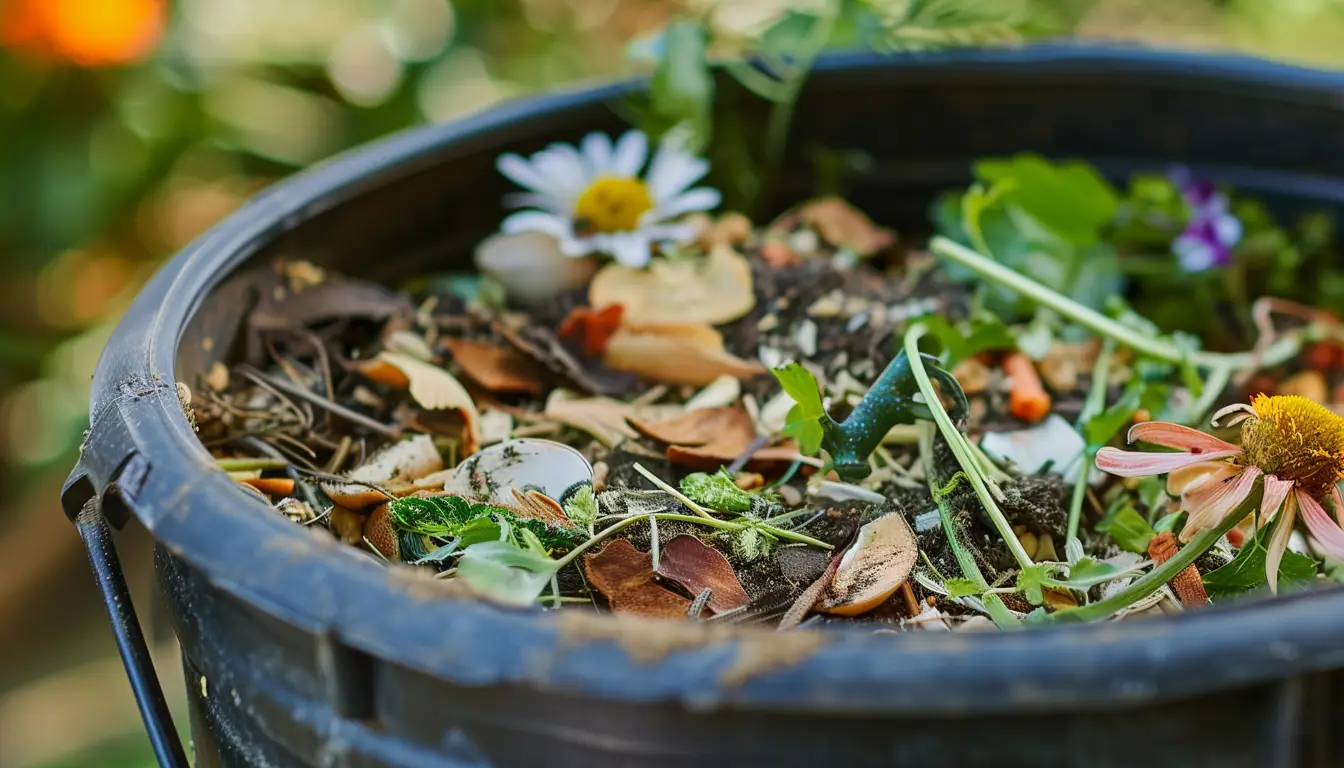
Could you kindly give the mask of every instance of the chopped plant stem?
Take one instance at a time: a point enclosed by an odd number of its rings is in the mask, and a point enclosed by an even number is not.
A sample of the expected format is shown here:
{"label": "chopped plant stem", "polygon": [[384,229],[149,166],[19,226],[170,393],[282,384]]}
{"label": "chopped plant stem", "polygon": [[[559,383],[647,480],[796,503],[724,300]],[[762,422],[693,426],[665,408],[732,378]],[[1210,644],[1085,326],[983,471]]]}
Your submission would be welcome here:
{"label": "chopped plant stem", "polygon": [[636,461],[632,467],[638,472],[660,489],[677,499],[700,517],[708,519],[716,519],[697,503],[679,491],[659,478]]}
{"label": "chopped plant stem", "polygon": [[923,361],[918,351],[918,342],[928,329],[921,323],[917,323],[905,333],[904,346],[913,373],[940,432],[951,448],[962,470],[967,476],[972,486],[1007,547],[1022,568],[1026,568],[1035,564],[1015,535],[1011,526],[999,508],[984,476],[984,471],[964,435],[952,422],[938,397],[930,379],[924,369]]}
{"label": "chopped plant stem", "polygon": [[1234,528],[1249,514],[1258,509],[1262,494],[1258,488],[1233,513],[1228,515],[1216,528],[1206,529],[1196,535],[1172,557],[1112,596],[1098,602],[1079,607],[1062,610],[1050,615],[1047,620],[1052,622],[1091,621],[1103,619],[1134,604],[1160,589],[1220,540],[1226,533]]}
{"label": "chopped plant stem", "polygon": [[1130,328],[1051,289],[967,247],[941,236],[930,239],[930,250],[975,272],[983,278],[1011,289],[1095,332],[1149,357],[1178,365],[1188,363],[1208,369],[1223,367],[1233,370],[1255,367],[1271,367],[1290,360],[1302,347],[1302,334],[1285,333],[1259,354],[1252,352],[1231,353],[1187,352],[1173,345]]}
{"label": "chopped plant stem", "polygon": [[262,470],[280,470],[288,468],[291,464],[289,460],[281,458],[264,457],[266,458],[221,458],[216,460],[219,468],[227,472]]}
{"label": "chopped plant stem", "polygon": [[[1104,411],[1106,406],[1106,393],[1110,367],[1116,346],[1115,339],[1106,338],[1093,367],[1089,391],[1082,412],[1079,416],[1075,426],[1081,430],[1088,421]],[[1085,445],[1083,455],[1083,463],[1071,493],[1066,535],[1066,541],[1077,538],[1077,532],[1094,459],[1100,446]]]}
{"label": "chopped plant stem", "polygon": [[1192,406],[1186,423],[1191,425],[1202,423],[1209,412],[1227,387],[1232,376],[1232,368],[1226,365],[1217,365],[1210,368],[1209,376],[1205,379],[1200,396]]}
{"label": "chopped plant stem", "polygon": [[274,388],[304,399],[346,420],[396,440],[402,437],[402,430],[395,426],[381,423],[358,412],[345,407],[309,390],[294,385],[286,381],[267,376],[259,372],[242,369],[245,374],[265,382]]}

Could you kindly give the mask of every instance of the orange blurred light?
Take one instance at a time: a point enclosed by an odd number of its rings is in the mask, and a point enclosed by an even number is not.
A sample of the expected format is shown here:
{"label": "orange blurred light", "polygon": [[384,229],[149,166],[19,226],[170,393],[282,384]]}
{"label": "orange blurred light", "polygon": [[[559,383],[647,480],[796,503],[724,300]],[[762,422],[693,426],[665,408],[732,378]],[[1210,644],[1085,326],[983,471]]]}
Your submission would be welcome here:
{"label": "orange blurred light", "polygon": [[80,66],[91,67],[109,66],[134,62],[146,57],[161,39],[166,22],[167,0],[8,0],[0,23],[0,42],[7,46],[46,58],[62,59]]}

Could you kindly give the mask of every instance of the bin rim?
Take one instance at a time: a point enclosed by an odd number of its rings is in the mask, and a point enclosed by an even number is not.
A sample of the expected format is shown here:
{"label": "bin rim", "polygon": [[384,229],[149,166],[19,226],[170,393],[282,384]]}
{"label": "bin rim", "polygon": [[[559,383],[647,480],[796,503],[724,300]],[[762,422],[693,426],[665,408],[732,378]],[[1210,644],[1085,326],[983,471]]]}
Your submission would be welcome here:
{"label": "bin rim", "polygon": [[[768,629],[510,609],[441,593],[436,587],[275,515],[221,472],[186,422],[172,379],[180,335],[206,295],[257,250],[301,221],[430,165],[446,147],[486,136],[532,116],[581,111],[642,88],[641,80],[628,80],[514,101],[456,122],[419,127],[344,153],[266,189],[169,260],[135,298],[100,358],[90,397],[90,429],[62,497],[68,514],[115,483],[118,499],[170,553],[196,568],[212,585],[287,624],[336,639],[367,654],[465,686],[508,684],[632,701],[676,700],[697,706],[864,713],[968,713],[1077,706],[1103,708],[1189,696],[1344,667],[1344,590],[1336,588],[1229,605],[1162,619],[1053,627],[1015,633],[874,633],[858,627],[776,633]],[[1228,54],[1176,52],[1115,45],[1052,43],[1026,47],[915,55],[836,54],[822,57],[811,79],[816,86],[874,74],[915,80],[952,74],[985,78],[1113,76],[1162,77],[1165,88],[1274,88],[1275,98],[1312,100],[1344,110],[1344,75]]]}

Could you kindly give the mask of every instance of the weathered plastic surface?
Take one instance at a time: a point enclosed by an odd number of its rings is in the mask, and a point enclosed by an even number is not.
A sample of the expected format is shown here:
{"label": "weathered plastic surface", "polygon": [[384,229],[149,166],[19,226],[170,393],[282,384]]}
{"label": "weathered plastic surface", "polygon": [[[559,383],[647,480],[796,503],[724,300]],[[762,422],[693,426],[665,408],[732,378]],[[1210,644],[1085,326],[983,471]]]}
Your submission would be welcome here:
{"label": "weathered plastic surface", "polygon": [[[290,255],[377,280],[466,264],[472,245],[497,225],[508,184],[493,169],[494,156],[620,127],[608,104],[636,86],[625,84],[511,104],[461,122],[415,130],[343,156],[270,188],[176,257],[147,285],[110,342],[94,379],[89,440],[62,499],[72,518],[90,495],[118,485],[104,510],[132,514],[154,533],[161,578],[185,653],[198,766],[474,766],[947,765],[1342,765],[1340,669],[1344,667],[1344,592],[1329,591],[1206,610],[1176,618],[999,634],[792,632],[529,612],[440,597],[420,583],[267,511],[217,469],[182,417],[173,382],[192,379],[229,345],[206,352],[194,316],[242,311],[245,297],[205,298],[243,262]],[[777,197],[790,202],[811,189],[802,150],[815,144],[868,151],[875,168],[852,188],[852,198],[882,221],[918,228],[936,191],[966,183],[971,158],[1026,150],[1088,158],[1116,177],[1178,161],[1291,208],[1344,201],[1344,77],[1240,59],[1093,47],[1052,47],[918,58],[833,58],[811,79],[798,114],[790,171]]]}

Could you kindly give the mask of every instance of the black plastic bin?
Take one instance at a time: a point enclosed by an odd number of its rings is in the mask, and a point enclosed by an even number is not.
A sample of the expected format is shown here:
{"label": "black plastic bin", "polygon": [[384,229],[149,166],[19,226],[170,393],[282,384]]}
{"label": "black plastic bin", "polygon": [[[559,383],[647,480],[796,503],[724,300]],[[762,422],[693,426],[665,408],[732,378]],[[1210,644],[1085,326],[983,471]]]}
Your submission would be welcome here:
{"label": "black plastic bin", "polygon": [[[523,611],[437,597],[422,584],[267,510],[216,468],[179,409],[174,380],[192,381],[228,344],[205,351],[194,317],[240,311],[240,297],[211,294],[239,266],[286,255],[377,280],[468,264],[473,245],[497,226],[508,183],[493,169],[496,155],[622,127],[609,106],[638,83],[524,100],[460,122],[415,130],[333,160],[267,190],[166,265],[138,297],[107,347],[92,385],[91,432],[62,497],[67,513],[79,519],[153,737],[166,763],[180,759],[101,518],[119,526],[132,514],[155,536],[158,572],[184,656],[198,766],[741,766],[1014,765],[1217,766],[1344,765],[1344,591],[1334,590],[1209,609],[1157,621],[1132,621],[1004,634],[874,633],[858,630],[792,632]],[[842,57],[826,59],[802,96],[778,202],[791,202],[811,190],[808,146],[862,149],[876,162],[849,190],[852,199],[882,222],[920,228],[935,192],[967,183],[972,158],[1028,150],[1087,158],[1115,177],[1180,161],[1286,208],[1344,202],[1344,77],[1238,58],[1071,45],[902,58]]]}

